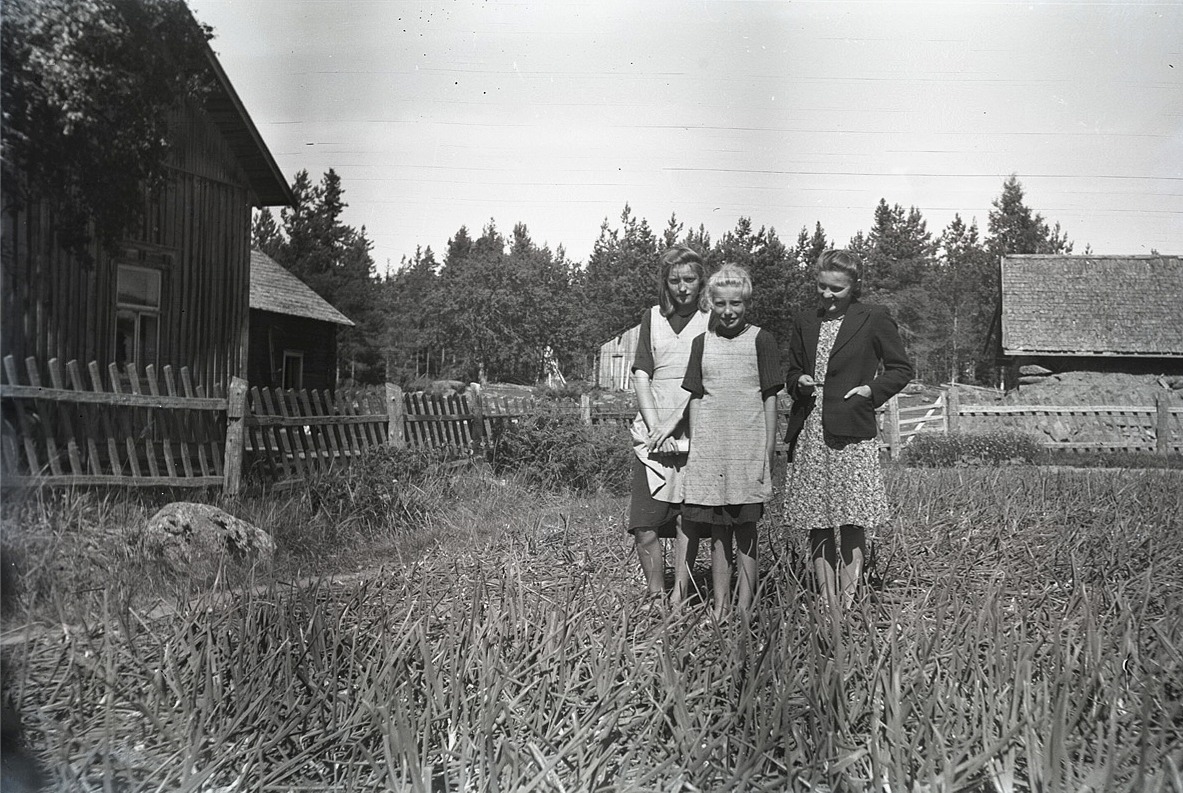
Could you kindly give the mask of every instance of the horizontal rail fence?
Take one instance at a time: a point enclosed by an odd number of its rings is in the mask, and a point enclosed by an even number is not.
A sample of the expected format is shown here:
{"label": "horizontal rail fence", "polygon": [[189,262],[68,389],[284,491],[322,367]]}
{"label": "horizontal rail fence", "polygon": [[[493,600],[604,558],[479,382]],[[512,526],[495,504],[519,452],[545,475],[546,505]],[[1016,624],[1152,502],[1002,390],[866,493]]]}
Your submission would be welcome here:
{"label": "horizontal rail fence", "polygon": [[389,388],[346,388],[337,390],[253,388],[246,392],[245,401],[243,442],[248,464],[277,480],[301,478],[329,468],[370,448],[389,444],[390,404],[392,395]]}
{"label": "horizontal rail fence", "polygon": [[1079,451],[1147,451],[1165,454],[1183,451],[1183,407],[1171,407],[1166,397],[1159,397],[1153,406],[1110,405],[1091,406],[1079,405],[975,405],[957,406],[952,429],[983,431],[995,429],[1011,429],[1042,436],[1046,448]]}
{"label": "horizontal rail fence", "polygon": [[5,356],[0,382],[3,422],[1,450],[4,486],[46,485],[207,486],[223,484],[226,396],[194,384],[188,368],[146,366],[142,372],[134,365],[101,367],[93,362],[83,368],[74,360],[63,365],[55,358],[47,362],[44,372],[35,358],[26,359],[22,368],[12,356]]}

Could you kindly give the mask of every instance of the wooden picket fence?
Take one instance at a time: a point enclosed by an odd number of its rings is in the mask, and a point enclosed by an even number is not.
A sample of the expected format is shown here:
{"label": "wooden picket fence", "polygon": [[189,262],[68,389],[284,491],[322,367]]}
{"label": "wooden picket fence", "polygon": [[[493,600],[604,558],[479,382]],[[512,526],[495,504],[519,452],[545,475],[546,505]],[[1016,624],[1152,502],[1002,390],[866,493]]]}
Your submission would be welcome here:
{"label": "wooden picket fence", "polygon": [[[73,360],[63,366],[54,358],[43,369],[33,357],[26,360],[22,370],[11,356],[4,359],[0,385],[4,432],[0,436],[0,483],[4,486],[108,485],[179,487],[223,487],[229,495],[241,491],[247,470],[270,482],[295,482],[342,463],[376,446],[478,450],[509,422],[537,410],[533,399],[484,396],[475,384],[462,394],[445,396],[404,392],[397,386],[324,390],[288,390],[254,387],[235,377],[227,393],[193,384],[188,368],[117,366],[88,365],[84,372]],[[621,421],[616,413],[594,411],[587,397],[565,406],[588,421]]]}
{"label": "wooden picket fence", "polygon": [[[193,383],[188,368],[125,366],[48,362],[44,369],[31,357],[22,368],[11,356],[4,359],[0,379],[3,432],[0,436],[0,482],[3,486],[86,485],[221,487],[232,495],[244,486],[244,470],[254,471],[268,481],[297,481],[347,461],[373,447],[452,448],[478,452],[510,422],[538,411],[534,399],[486,396],[475,383],[462,394],[443,396],[403,392],[397,385],[329,391],[252,388],[236,377],[227,393]],[[895,459],[913,438],[923,433],[946,433],[985,419],[1028,430],[1042,421],[1102,421],[1122,432],[1118,440],[1048,442],[1049,448],[1183,452],[1183,408],[1171,407],[1164,397],[1155,406],[959,406],[955,392],[942,391],[933,401],[899,395],[879,410],[880,444]],[[597,407],[586,396],[548,408],[576,412],[585,423],[629,423],[634,411]],[[782,420],[789,406],[783,398],[780,405]]]}
{"label": "wooden picket fence", "polygon": [[74,360],[62,367],[56,359],[48,361],[46,381],[36,359],[25,359],[23,375],[12,356],[6,356],[0,381],[4,428],[0,443],[0,461],[4,486],[34,484],[56,485],[87,484],[166,486],[202,486],[223,485],[226,396],[216,391],[209,393],[193,383],[188,369],[146,367],[142,373],[133,365],[104,367],[92,362],[83,371]]}

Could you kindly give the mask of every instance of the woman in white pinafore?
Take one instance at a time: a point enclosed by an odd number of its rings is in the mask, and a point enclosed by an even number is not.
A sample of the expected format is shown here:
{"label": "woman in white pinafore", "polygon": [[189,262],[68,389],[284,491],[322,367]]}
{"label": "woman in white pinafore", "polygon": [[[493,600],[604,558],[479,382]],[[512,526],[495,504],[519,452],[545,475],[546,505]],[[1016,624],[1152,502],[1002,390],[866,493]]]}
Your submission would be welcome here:
{"label": "woman in white pinafore", "polygon": [[[688,451],[686,408],[690,395],[681,388],[693,339],[707,329],[709,315],[699,308],[700,293],[705,281],[705,267],[701,256],[689,246],[678,245],[662,253],[659,305],[647,310],[642,317],[632,372],[639,411],[631,428],[635,454],[631,484],[631,499],[628,529],[633,535],[649,595],[663,595],[665,574],[661,539],[675,537],[682,498],[681,481]],[[680,534],[674,569],[697,551],[697,536],[685,540]]]}

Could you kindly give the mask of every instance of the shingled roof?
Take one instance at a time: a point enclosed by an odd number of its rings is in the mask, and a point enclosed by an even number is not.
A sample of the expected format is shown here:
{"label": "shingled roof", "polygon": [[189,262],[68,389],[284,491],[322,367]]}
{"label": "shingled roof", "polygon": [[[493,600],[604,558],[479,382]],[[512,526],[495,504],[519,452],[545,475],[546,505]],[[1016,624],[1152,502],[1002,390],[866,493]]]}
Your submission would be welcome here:
{"label": "shingled roof", "polygon": [[249,307],[253,309],[287,315],[308,318],[352,327],[354,323],[269,256],[259,250],[251,250],[251,259]]}
{"label": "shingled roof", "polygon": [[1176,256],[1011,255],[1003,257],[1001,268],[1002,330],[1003,350],[1008,355],[1067,355],[1183,357],[1183,258]]}

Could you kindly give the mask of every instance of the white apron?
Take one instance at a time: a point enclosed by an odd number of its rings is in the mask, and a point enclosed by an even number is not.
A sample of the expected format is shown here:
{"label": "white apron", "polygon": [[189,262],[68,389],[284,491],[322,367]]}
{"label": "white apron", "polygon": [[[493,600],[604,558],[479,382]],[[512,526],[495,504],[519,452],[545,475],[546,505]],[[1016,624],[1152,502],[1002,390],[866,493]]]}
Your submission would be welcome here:
{"label": "white apron", "polygon": [[[707,330],[709,314],[701,311],[695,313],[680,333],[675,333],[656,305],[650,312],[650,335],[654,364],[651,387],[659,423],[665,421],[689,395],[681,387],[688,363],[693,339]],[[646,469],[650,494],[655,500],[672,503],[682,503],[681,474],[686,462],[689,443],[686,420],[682,421],[673,435],[680,451],[676,454],[651,455],[644,446],[649,431],[639,411],[630,429],[635,452]]]}

